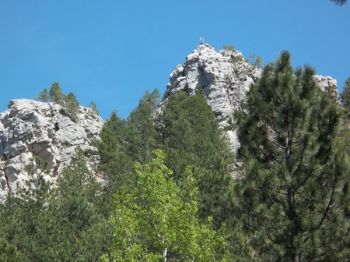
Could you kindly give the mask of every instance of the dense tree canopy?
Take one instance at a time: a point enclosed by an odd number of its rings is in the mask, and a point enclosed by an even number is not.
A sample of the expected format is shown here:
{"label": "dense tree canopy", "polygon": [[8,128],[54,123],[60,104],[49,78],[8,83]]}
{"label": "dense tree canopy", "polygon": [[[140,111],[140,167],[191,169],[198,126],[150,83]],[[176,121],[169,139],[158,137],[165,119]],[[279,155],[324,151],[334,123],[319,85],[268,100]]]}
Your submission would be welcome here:
{"label": "dense tree canopy", "polygon": [[164,164],[164,154],[160,151],[155,151],[155,157],[151,162],[144,165],[137,164],[132,177],[131,186],[122,188],[114,195],[114,208],[110,218],[114,237],[109,255],[104,256],[104,261],[227,261],[228,257],[227,246],[224,235],[214,230],[209,222],[201,223],[198,214],[197,191],[194,179],[188,169],[183,178],[186,188],[180,188],[172,178],[172,173]]}
{"label": "dense tree canopy", "polygon": [[[70,165],[60,173],[55,186],[44,179],[37,171],[47,172],[48,163],[34,155],[32,164],[26,168],[32,178],[18,195],[10,193],[5,203],[0,206],[0,261],[299,261],[348,261],[350,256],[350,158],[350,79],[345,82],[340,104],[336,97],[322,91],[315,82],[313,69],[306,67],[293,70],[288,52],[283,52],[277,62],[265,66],[260,79],[250,89],[240,111],[235,116],[241,148],[235,156],[209,105],[203,88],[198,87],[195,94],[189,95],[186,90],[176,92],[159,103],[159,91],[146,92],[128,118],[122,120],[114,111],[105,122],[99,137],[93,144],[98,148],[99,164],[95,167],[85,161],[87,152],[78,149]],[[61,104],[60,113],[68,116],[74,121],[78,121],[80,107],[74,93],[64,94],[55,82],[50,89],[45,89],[37,96],[40,101]],[[97,113],[96,103],[91,103],[90,108]]]}
{"label": "dense tree canopy", "polygon": [[56,188],[52,188],[39,176],[32,181],[37,186],[24,189],[19,197],[10,195],[5,205],[0,206],[0,261],[98,261],[110,240],[107,220],[101,215],[99,204],[100,187],[92,173],[87,167],[81,151],[78,151],[70,166],[64,170]]}
{"label": "dense tree canopy", "polygon": [[242,144],[240,153],[244,166],[242,177],[236,184],[239,220],[244,226],[259,257],[265,260],[308,261],[312,259],[331,261],[341,261],[350,257],[348,236],[350,228],[348,208],[350,203],[349,192],[349,161],[343,145],[338,142],[339,128],[341,124],[341,116],[336,99],[321,92],[313,80],[314,71],[308,67],[293,71],[290,62],[290,55],[284,51],[278,61],[265,67],[259,82],[251,87],[243,111],[238,115],[239,123],[239,137]]}
{"label": "dense tree canopy", "polygon": [[218,225],[230,216],[232,198],[231,193],[232,180],[229,174],[228,166],[233,161],[233,157],[221,129],[220,131],[217,121],[200,88],[195,96],[191,96],[184,92],[175,93],[165,104],[159,122],[163,148],[168,156],[166,163],[174,172],[175,178],[181,176],[187,167],[191,166],[198,183],[200,199],[200,213],[202,217],[213,216],[215,224]]}
{"label": "dense tree canopy", "polygon": [[350,78],[348,78],[345,82],[341,96],[341,101],[346,111],[348,111],[350,114]]}

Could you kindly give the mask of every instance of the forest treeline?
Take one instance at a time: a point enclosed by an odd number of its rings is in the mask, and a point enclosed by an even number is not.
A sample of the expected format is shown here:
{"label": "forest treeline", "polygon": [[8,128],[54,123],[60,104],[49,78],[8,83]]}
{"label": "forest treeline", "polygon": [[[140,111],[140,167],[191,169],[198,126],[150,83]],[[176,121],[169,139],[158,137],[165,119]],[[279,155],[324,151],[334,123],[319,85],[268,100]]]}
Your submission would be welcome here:
{"label": "forest treeline", "polygon": [[[192,96],[183,91],[177,92],[164,101],[159,111],[160,96],[158,91],[147,92],[126,120],[113,113],[105,123],[97,143],[100,159],[99,166],[94,169],[89,168],[83,151],[78,149],[71,163],[60,176],[57,185],[53,187],[40,176],[34,176],[30,183],[36,185],[20,191],[20,196],[9,195],[5,204],[0,206],[0,261],[347,261],[350,257],[350,208],[349,175],[350,134],[349,130],[350,100],[350,79],[346,82],[341,100],[321,91],[314,81],[314,70],[309,67],[292,69],[289,52],[283,52],[277,61],[264,67],[261,79],[251,87],[240,111],[235,113],[236,125],[241,146],[236,155],[232,153],[201,88]],[[61,103],[71,108],[73,97],[64,96],[56,85],[50,90],[40,94],[40,100]],[[36,159],[36,164],[45,173],[45,164]],[[104,183],[96,181],[96,174],[103,175]],[[236,169],[229,168],[236,162]]]}

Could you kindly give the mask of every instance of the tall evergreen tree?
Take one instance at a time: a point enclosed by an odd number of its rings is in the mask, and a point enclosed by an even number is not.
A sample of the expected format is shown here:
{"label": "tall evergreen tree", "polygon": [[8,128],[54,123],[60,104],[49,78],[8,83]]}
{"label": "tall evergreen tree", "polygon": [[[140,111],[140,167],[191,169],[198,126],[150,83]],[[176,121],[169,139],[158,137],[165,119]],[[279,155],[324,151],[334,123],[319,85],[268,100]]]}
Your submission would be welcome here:
{"label": "tall evergreen tree", "polygon": [[104,211],[104,213],[107,217],[113,206],[112,197],[119,187],[125,184],[127,175],[132,171],[133,162],[126,153],[126,141],[124,140],[125,134],[125,121],[121,120],[115,112],[113,112],[110,117],[105,123],[100,134],[100,140],[98,143],[98,147],[100,158],[100,164],[99,166],[100,170],[104,175],[107,182],[106,186],[104,188],[104,200],[102,204]]}
{"label": "tall evergreen tree", "polygon": [[44,102],[50,102],[51,98],[50,100],[50,94],[49,92],[46,88],[44,89],[40,92],[38,96],[38,100]]}
{"label": "tall evergreen tree", "polygon": [[99,115],[99,111],[95,102],[93,101],[91,101],[89,105],[89,109],[90,107],[94,113],[95,112],[98,116]]}
{"label": "tall evergreen tree", "polygon": [[159,134],[157,130],[155,120],[157,107],[158,107],[160,95],[159,96],[159,91],[155,89],[150,93],[146,92],[143,97],[140,101],[136,109],[132,111],[126,122],[125,140],[127,141],[127,153],[132,160],[137,162],[143,163],[147,162],[151,160],[152,152],[154,150],[160,146],[160,141]]}
{"label": "tall evergreen tree", "polygon": [[88,169],[82,152],[78,151],[69,167],[65,169],[58,181],[57,187],[51,188],[40,176],[35,179],[35,185],[22,190],[21,197],[9,196],[5,205],[0,205],[0,261],[11,261],[10,258],[19,258],[15,261],[97,261],[102,254],[106,252],[105,248],[110,240],[107,221],[100,212],[100,202],[101,190],[92,172]]}
{"label": "tall evergreen tree", "polygon": [[341,118],[335,99],[324,94],[313,80],[314,71],[308,67],[294,71],[291,66],[289,52],[283,52],[276,63],[266,66],[258,83],[251,87],[243,110],[238,114],[239,134],[241,145],[240,154],[245,168],[241,178],[236,182],[237,196],[237,207],[236,213],[250,237],[259,257],[263,260],[292,261],[343,261],[350,256],[349,241],[349,170],[348,155],[337,140]]}
{"label": "tall evergreen tree", "polygon": [[51,87],[49,93],[52,101],[61,105],[64,105],[64,94],[63,94],[59,85],[57,82],[54,82]]}
{"label": "tall evergreen tree", "polygon": [[165,104],[160,119],[160,124],[163,147],[168,156],[167,160],[167,164],[174,172],[175,178],[180,177],[188,166],[192,166],[194,174],[198,182],[198,186],[200,191],[200,213],[202,217],[213,216],[215,224],[218,226],[230,216],[231,204],[231,178],[228,171],[228,167],[232,160],[232,155],[228,146],[227,142],[218,126],[216,119],[203,94],[199,89],[196,96],[190,96],[184,92],[180,92],[176,93],[169,98]]}
{"label": "tall evergreen tree", "polygon": [[64,106],[67,111],[67,112],[70,117],[74,122],[78,121],[78,115],[77,117],[79,110],[79,104],[75,95],[71,92],[64,97]]}
{"label": "tall evergreen tree", "polygon": [[341,101],[345,109],[350,113],[350,78],[349,78],[345,81],[341,96]]}

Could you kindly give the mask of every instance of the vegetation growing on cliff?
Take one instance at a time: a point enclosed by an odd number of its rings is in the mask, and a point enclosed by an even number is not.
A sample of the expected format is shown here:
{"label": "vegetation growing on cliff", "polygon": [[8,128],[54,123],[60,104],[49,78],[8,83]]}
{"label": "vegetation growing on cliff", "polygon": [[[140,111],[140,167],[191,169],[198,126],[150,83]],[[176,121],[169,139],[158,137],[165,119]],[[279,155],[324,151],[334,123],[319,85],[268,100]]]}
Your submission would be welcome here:
{"label": "vegetation growing on cliff", "polygon": [[[347,81],[342,96],[342,107],[335,97],[324,94],[314,81],[314,71],[308,67],[293,70],[289,53],[283,52],[277,61],[264,67],[260,80],[250,88],[241,111],[236,113],[240,149],[236,160],[202,90],[198,88],[193,96],[184,91],[175,92],[159,105],[159,91],[147,92],[127,119],[122,119],[114,111],[106,121],[98,140],[99,165],[95,167],[88,166],[83,152],[78,150],[70,165],[61,173],[56,187],[52,187],[39,176],[35,177],[36,186],[21,190],[20,196],[10,195],[5,204],[0,206],[0,261],[222,261],[343,261],[349,258],[350,206],[349,183],[349,87]],[[73,93],[63,94],[58,84],[54,83],[50,90],[44,89],[39,96],[40,101],[58,103],[64,107],[75,122],[79,106]],[[236,166],[234,175],[229,168],[235,160]],[[90,107],[97,112],[94,102]],[[104,179],[100,184],[96,177]]]}

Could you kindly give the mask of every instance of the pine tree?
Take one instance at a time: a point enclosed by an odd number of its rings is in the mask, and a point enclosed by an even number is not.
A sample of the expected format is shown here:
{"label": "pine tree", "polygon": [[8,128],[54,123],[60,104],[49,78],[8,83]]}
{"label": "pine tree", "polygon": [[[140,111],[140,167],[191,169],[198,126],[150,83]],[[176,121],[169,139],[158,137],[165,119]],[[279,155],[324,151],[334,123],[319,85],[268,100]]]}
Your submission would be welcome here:
{"label": "pine tree", "polygon": [[64,97],[64,106],[67,111],[68,114],[73,121],[76,122],[78,121],[79,105],[75,95],[71,92]]}
{"label": "pine tree", "polygon": [[210,216],[214,217],[214,222],[216,226],[220,226],[220,224],[231,216],[231,206],[232,202],[231,191],[231,178],[228,171],[228,167],[233,158],[227,143],[211,109],[208,105],[206,99],[199,89],[196,96],[190,96],[184,92],[179,92],[172,95],[165,104],[159,120],[160,124],[163,147],[168,157],[167,164],[174,172],[175,179],[181,177],[187,167],[191,166],[197,181],[200,192],[200,215],[204,218]]}
{"label": "pine tree", "polygon": [[276,63],[266,66],[258,83],[251,87],[243,111],[237,114],[239,127],[239,137],[241,144],[240,155],[244,164],[244,171],[240,180],[236,181],[237,202],[236,218],[241,221],[259,257],[263,260],[298,261],[320,260],[325,261],[342,261],[350,256],[348,234],[350,229],[349,220],[349,170],[348,155],[338,141],[339,129],[341,122],[341,115],[335,99],[324,94],[313,80],[314,71],[308,67],[294,71],[291,66],[289,52],[283,52]]}
{"label": "pine tree", "polygon": [[53,83],[51,87],[49,92],[51,100],[52,101],[58,104],[63,105],[64,105],[64,94],[63,94],[59,85],[56,81],[55,83]]}
{"label": "pine tree", "polygon": [[127,120],[124,134],[126,135],[124,139],[127,141],[127,152],[126,152],[133,161],[137,161],[141,163],[145,163],[151,160],[152,151],[160,147],[160,138],[158,133],[155,119],[156,115],[156,110],[159,103],[159,99],[160,95],[158,90],[154,90],[150,93],[146,92],[135,110],[133,110]]}
{"label": "pine tree", "polygon": [[41,176],[36,177],[35,186],[24,188],[20,191],[20,197],[10,195],[5,204],[0,206],[0,261],[10,261],[14,257],[19,259],[12,261],[97,261],[106,250],[105,248],[110,240],[110,236],[107,221],[103,216],[100,210],[101,197],[101,189],[95,178],[94,174],[87,168],[85,158],[82,151],[78,150],[75,155],[70,166],[65,169],[58,180],[57,187],[50,187]]}
{"label": "pine tree", "polygon": [[345,109],[350,113],[350,78],[349,78],[345,81],[343,89],[341,96],[341,101]]}
{"label": "pine tree", "polygon": [[50,102],[51,98],[50,100],[50,94],[49,92],[46,88],[44,89],[40,92],[38,96],[38,100],[44,102]]}
{"label": "pine tree", "polygon": [[89,108],[91,108],[93,112],[97,114],[98,115],[99,115],[99,111],[95,102],[93,101],[91,101],[89,105]]}
{"label": "pine tree", "polygon": [[104,215],[108,216],[113,206],[112,197],[117,190],[126,183],[126,177],[132,170],[133,162],[127,154],[126,151],[127,145],[125,139],[125,121],[120,119],[114,111],[105,123],[100,133],[100,140],[98,143],[98,147],[100,158],[100,162],[99,167],[100,171],[104,176],[107,183],[105,187],[103,196],[104,200],[101,206],[104,210]]}

